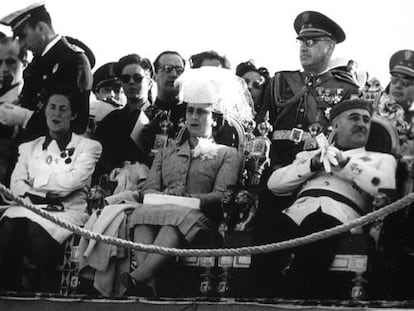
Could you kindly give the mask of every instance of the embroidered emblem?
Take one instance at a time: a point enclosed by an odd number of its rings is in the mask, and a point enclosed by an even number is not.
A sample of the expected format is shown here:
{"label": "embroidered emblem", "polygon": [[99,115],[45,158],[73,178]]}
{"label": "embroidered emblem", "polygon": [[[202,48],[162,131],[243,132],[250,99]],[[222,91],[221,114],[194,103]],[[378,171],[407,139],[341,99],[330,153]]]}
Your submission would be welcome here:
{"label": "embroidered emblem", "polygon": [[350,167],[351,170],[353,174],[357,175],[361,174],[363,170],[361,170],[363,169],[359,167],[358,164],[354,163],[352,163]]}
{"label": "embroidered emblem", "polygon": [[303,21],[306,23],[309,19],[309,12],[304,12],[302,15]]}
{"label": "embroidered emblem", "polygon": [[406,60],[409,60],[412,56],[412,52],[410,50],[406,50],[404,53],[404,56]]}

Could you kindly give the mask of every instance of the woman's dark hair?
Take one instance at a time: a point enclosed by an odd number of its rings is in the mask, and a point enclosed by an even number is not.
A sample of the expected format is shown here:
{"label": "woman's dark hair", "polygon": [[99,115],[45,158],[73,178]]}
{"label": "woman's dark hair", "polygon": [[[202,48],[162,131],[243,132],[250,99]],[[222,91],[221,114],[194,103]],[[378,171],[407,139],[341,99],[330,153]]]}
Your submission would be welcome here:
{"label": "woman's dark hair", "polygon": [[216,51],[210,50],[212,51],[207,51],[196,54],[191,56],[189,60],[191,68],[199,68],[201,67],[204,60],[209,60],[214,59],[219,61],[223,68],[230,69],[231,65],[230,66],[230,61],[224,56],[219,55]]}
{"label": "woman's dark hair", "polygon": [[267,81],[271,78],[270,77],[269,71],[265,67],[261,67],[257,68],[252,60],[248,60],[250,61],[243,62],[237,65],[236,70],[236,75],[240,77],[241,77],[246,73],[251,71],[256,72],[264,78],[267,85]]}
{"label": "woman's dark hair", "polygon": [[236,66],[236,75],[242,78],[247,72],[255,72],[257,73],[264,79],[262,84],[261,85],[261,91],[262,89],[261,95],[257,103],[255,103],[255,109],[256,113],[258,113],[262,105],[264,97],[264,91],[269,83],[270,77],[269,71],[265,67],[261,67],[257,68],[254,63],[253,60],[248,60],[250,61],[243,62]]}
{"label": "woman's dark hair", "polygon": [[78,113],[80,109],[79,104],[79,99],[77,95],[75,95],[79,92],[77,92],[72,88],[65,85],[53,85],[49,90],[47,94],[47,103],[52,95],[61,95],[67,98],[69,101],[70,106],[73,114],[77,114]]}
{"label": "woman's dark hair", "polygon": [[236,70],[236,75],[240,77],[242,77],[245,73],[253,71],[254,72],[258,72],[259,74],[258,70],[254,64],[250,59],[249,61],[243,62],[237,65]]}
{"label": "woman's dark hair", "polygon": [[114,72],[117,77],[119,78],[122,74],[122,70],[123,70],[125,66],[132,64],[137,64],[145,70],[149,71],[151,79],[153,76],[154,72],[153,67],[149,59],[145,58],[143,58],[137,54],[129,54],[119,59],[119,61],[115,64],[114,68]]}

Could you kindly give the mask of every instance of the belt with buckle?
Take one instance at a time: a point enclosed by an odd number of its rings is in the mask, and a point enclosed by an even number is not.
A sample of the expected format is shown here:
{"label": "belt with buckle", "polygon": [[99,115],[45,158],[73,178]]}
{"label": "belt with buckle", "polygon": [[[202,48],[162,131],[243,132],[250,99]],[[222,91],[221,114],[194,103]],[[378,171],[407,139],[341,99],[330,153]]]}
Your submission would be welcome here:
{"label": "belt with buckle", "polygon": [[296,128],[291,129],[293,130],[278,130],[274,131],[272,136],[272,140],[288,140],[292,141],[297,144],[303,141],[309,140],[313,138],[312,137],[308,132],[304,132],[302,129]]}

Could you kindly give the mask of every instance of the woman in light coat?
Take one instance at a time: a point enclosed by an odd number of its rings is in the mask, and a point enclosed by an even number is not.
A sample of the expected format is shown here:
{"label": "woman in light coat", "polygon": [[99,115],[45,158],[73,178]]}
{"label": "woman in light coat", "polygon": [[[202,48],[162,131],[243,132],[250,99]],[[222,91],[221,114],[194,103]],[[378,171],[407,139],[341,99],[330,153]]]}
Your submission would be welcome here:
{"label": "woman in light coat", "polygon": [[[71,127],[72,122],[77,116],[77,101],[70,89],[56,87],[50,94],[45,111],[46,121],[49,131],[48,135],[20,145],[18,161],[11,177],[11,190],[17,195],[26,198],[32,203],[49,210],[61,219],[76,225],[82,225],[87,221],[86,204],[87,191],[93,171],[102,151],[101,145],[97,142],[78,135],[72,132]],[[53,291],[53,283],[50,276],[62,254],[62,244],[71,235],[70,231],[62,228],[19,205],[12,205],[5,211],[0,220],[0,289],[19,290],[21,281],[19,272],[23,256],[28,256],[37,267],[35,285],[33,289],[39,291]]]}

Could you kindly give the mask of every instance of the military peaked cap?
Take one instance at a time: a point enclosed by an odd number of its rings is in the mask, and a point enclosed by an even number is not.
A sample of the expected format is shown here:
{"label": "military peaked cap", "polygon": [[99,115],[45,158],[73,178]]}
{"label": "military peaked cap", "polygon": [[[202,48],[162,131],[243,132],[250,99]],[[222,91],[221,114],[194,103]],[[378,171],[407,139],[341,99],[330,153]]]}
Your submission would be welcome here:
{"label": "military peaked cap", "polygon": [[412,77],[414,77],[414,51],[412,50],[400,50],[392,55],[389,64],[390,73],[398,73],[406,75]]}
{"label": "military peaked cap", "polygon": [[121,86],[121,82],[119,81],[114,72],[114,66],[117,62],[110,62],[103,65],[96,70],[93,75],[93,90],[96,91],[100,88],[104,86],[108,86],[117,85]]}
{"label": "military peaked cap", "polygon": [[11,27],[14,34],[17,34],[23,27],[27,21],[31,18],[36,18],[36,16],[42,16],[47,13],[44,2],[39,2],[31,5],[23,9],[18,10],[0,19],[0,23]]}
{"label": "military peaked cap", "polygon": [[337,43],[343,42],[345,39],[345,34],[341,27],[336,23],[332,20],[326,16],[318,12],[314,11],[306,11],[299,14],[296,18],[294,22],[294,28],[297,34],[298,34],[297,39],[309,39],[321,37],[329,37]]}

